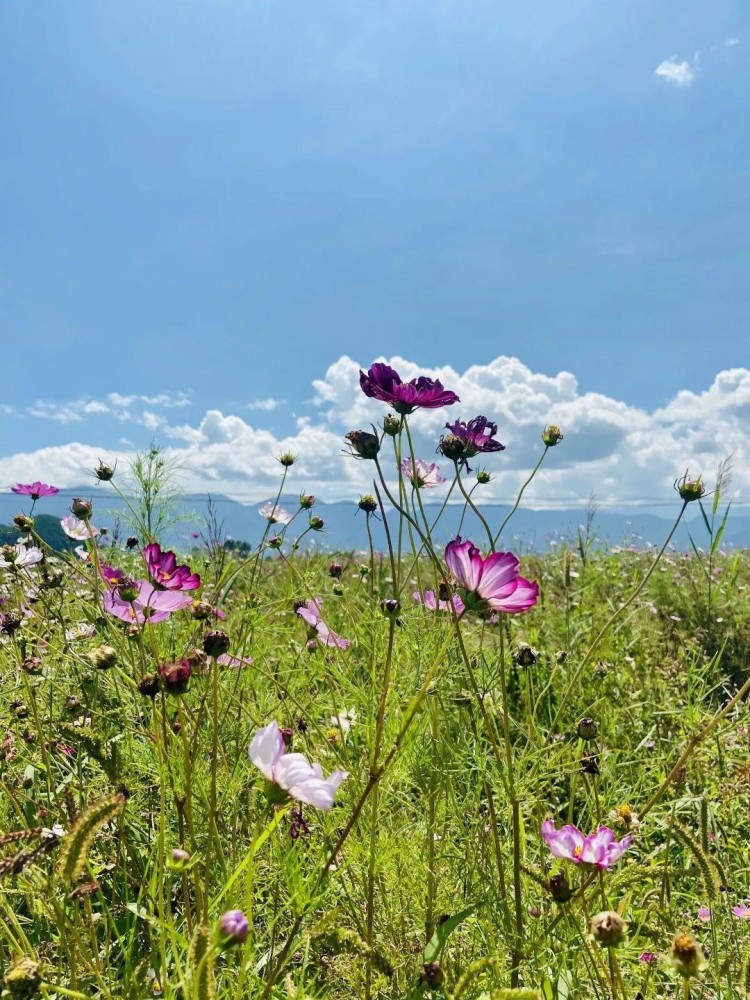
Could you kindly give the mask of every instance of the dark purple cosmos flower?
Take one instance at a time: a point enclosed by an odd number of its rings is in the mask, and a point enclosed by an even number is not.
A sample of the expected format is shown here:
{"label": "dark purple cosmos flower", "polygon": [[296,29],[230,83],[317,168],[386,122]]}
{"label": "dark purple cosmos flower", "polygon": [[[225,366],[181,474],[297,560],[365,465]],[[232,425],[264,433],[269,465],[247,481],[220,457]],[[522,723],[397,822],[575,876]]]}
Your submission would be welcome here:
{"label": "dark purple cosmos flower", "polygon": [[59,492],[59,488],[37,481],[30,484],[25,484],[19,483],[11,487],[11,491],[17,494],[28,496],[35,501],[42,497],[55,495]]}
{"label": "dark purple cosmos flower", "polygon": [[437,408],[459,402],[459,397],[453,392],[445,389],[440,381],[423,376],[404,383],[398,373],[388,365],[383,363],[374,363],[367,373],[360,370],[360,387],[367,396],[388,403],[398,414],[409,414],[418,408]]}
{"label": "dark purple cosmos flower", "polygon": [[147,620],[154,623],[165,620],[175,611],[192,605],[192,600],[189,595],[171,591],[157,590],[149,581],[135,581],[134,585],[137,591],[133,601],[127,601],[123,599],[117,589],[110,589],[103,596],[104,609],[127,623],[143,623]]}
{"label": "dark purple cosmos flower", "polygon": [[458,461],[467,466],[469,472],[467,460],[479,453],[490,453],[504,450],[505,446],[494,438],[498,428],[496,424],[487,420],[486,416],[480,415],[467,422],[457,420],[452,424],[446,423],[446,429],[451,433],[441,436],[437,451],[454,461]]}
{"label": "dark purple cosmos flower", "polygon": [[595,833],[585,836],[575,826],[568,824],[557,830],[550,819],[542,824],[541,830],[542,836],[553,855],[558,858],[567,859],[577,864],[588,865],[604,871],[614,865],[629,847],[633,839],[632,835],[628,835],[618,842],[613,831],[607,827],[600,827]]}
{"label": "dark purple cosmos flower", "polygon": [[186,591],[198,589],[201,584],[199,575],[192,573],[188,565],[178,565],[175,553],[171,551],[162,552],[158,543],[152,543],[143,548],[143,554],[150,575],[155,584],[162,589],[178,591]]}
{"label": "dark purple cosmos flower", "polygon": [[445,557],[448,567],[464,591],[463,598],[466,605],[470,610],[495,611],[509,613],[518,613],[528,610],[538,602],[538,584],[521,577],[518,572],[519,559],[511,553],[495,552],[484,558],[471,541],[463,542],[459,536],[446,546]]}

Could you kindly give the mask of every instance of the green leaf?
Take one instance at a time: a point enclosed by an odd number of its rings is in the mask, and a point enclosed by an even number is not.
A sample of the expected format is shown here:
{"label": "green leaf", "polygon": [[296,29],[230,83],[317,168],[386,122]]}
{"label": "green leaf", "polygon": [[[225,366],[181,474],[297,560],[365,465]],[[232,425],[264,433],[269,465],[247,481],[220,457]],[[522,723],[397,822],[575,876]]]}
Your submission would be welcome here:
{"label": "green leaf", "polygon": [[724,533],[727,521],[731,506],[731,501],[726,509],[720,525],[712,542],[711,549],[711,555],[715,553],[719,546]]}
{"label": "green leaf", "polygon": [[436,928],[432,937],[426,946],[423,957],[424,962],[432,962],[436,961],[449,937],[455,929],[477,909],[477,905],[473,905],[461,911],[443,922]]}

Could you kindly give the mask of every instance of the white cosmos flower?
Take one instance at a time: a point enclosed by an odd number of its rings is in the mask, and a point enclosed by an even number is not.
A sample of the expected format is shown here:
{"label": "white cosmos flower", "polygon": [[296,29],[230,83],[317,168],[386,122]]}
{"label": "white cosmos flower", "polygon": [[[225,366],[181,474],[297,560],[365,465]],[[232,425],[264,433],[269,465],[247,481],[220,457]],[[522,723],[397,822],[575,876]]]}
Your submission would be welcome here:
{"label": "white cosmos flower", "polygon": [[100,534],[100,529],[97,528],[76,517],[72,514],[70,514],[60,520],[61,527],[67,536],[78,541],[83,541],[95,537]]}
{"label": "white cosmos flower", "polygon": [[338,715],[330,717],[331,725],[338,727],[345,736],[356,722],[357,720],[356,710],[352,709],[342,711]]}
{"label": "white cosmos flower", "polygon": [[287,753],[282,732],[274,720],[256,733],[249,747],[249,758],[268,780],[293,798],[326,811],[332,806],[334,796],[341,782],[349,776],[347,771],[335,770],[325,779],[319,763],[311,764],[302,753]]}
{"label": "white cosmos flower", "polygon": [[16,554],[15,559],[7,560],[0,557],[0,567],[7,568],[11,566],[15,566],[21,568],[30,566],[40,562],[43,558],[42,550],[37,547],[32,546],[28,547],[18,542],[14,547]]}
{"label": "white cosmos flower", "polygon": [[278,523],[284,525],[289,524],[292,519],[292,515],[282,507],[274,504],[269,501],[259,508],[258,513],[269,521],[270,524]]}

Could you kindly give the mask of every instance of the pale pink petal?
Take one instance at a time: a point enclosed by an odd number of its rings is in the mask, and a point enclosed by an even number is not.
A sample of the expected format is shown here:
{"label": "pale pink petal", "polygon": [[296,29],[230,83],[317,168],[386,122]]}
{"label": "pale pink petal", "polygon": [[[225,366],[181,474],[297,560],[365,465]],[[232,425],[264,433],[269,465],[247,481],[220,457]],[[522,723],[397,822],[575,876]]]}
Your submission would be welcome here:
{"label": "pale pink petal", "polygon": [[273,772],[274,767],[283,756],[285,751],[284,739],[277,723],[273,721],[256,733],[249,747],[249,758],[270,782],[274,780]]}

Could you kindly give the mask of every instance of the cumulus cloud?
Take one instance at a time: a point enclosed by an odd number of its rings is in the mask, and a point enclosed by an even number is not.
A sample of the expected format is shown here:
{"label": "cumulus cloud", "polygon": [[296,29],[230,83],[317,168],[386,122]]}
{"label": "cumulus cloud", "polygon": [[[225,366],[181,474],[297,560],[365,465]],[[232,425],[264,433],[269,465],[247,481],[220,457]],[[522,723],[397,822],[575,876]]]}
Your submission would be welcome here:
{"label": "cumulus cloud", "polygon": [[272,411],[285,404],[287,400],[270,398],[255,400],[247,404],[247,408],[253,410]]}
{"label": "cumulus cloud", "polygon": [[676,55],[670,58],[663,60],[655,70],[656,75],[677,86],[684,87],[688,86],[695,80],[695,67],[690,64],[688,60],[678,62]]}
{"label": "cumulus cloud", "polygon": [[[536,505],[579,502],[593,494],[600,504],[675,497],[671,485],[688,467],[693,475],[701,471],[709,482],[720,461],[733,453],[735,469],[734,494],[750,495],[750,452],[746,432],[750,410],[750,369],[737,368],[719,372],[709,386],[699,391],[681,391],[661,409],[645,410],[597,392],[581,392],[574,374],[565,371],[552,374],[534,372],[517,358],[502,356],[484,365],[473,365],[460,372],[448,366],[430,368],[401,357],[386,359],[407,379],[423,374],[438,379],[460,396],[461,402],[448,409],[417,411],[410,419],[417,456],[431,461],[446,421],[484,414],[499,424],[498,436],[507,449],[482,463],[495,478],[481,493],[482,500],[504,501],[513,497],[541,453],[540,431],[547,422],[561,425],[566,439],[551,452],[526,497]],[[359,390],[359,363],[345,355],[334,362],[313,385],[314,416],[297,419],[293,432],[283,436],[237,414],[210,409],[197,424],[156,422],[167,456],[179,459],[185,491],[223,493],[245,502],[263,501],[277,488],[281,469],[277,456],[288,451],[300,457],[290,471],[289,488],[313,492],[322,499],[351,499],[372,487],[373,463],[353,460],[343,449],[345,431],[379,423],[388,409]],[[78,443],[0,458],[0,484],[41,478],[61,486],[79,485],[100,458],[117,459],[124,468],[133,451],[124,442],[112,451],[98,442]],[[139,397],[119,397],[120,410],[141,401]],[[393,471],[390,450],[384,447],[383,460]],[[154,412],[145,409],[140,420],[145,423]]]}
{"label": "cumulus cloud", "polygon": [[[149,407],[168,409],[182,408],[190,405],[190,396],[187,392],[163,393],[152,396],[140,394],[123,395],[112,391],[103,399],[80,399],[63,402],[52,402],[39,400],[27,407],[25,412],[31,416],[64,424],[79,422],[92,415],[102,415],[107,414],[122,422],[134,419],[131,409],[134,405],[144,404]],[[143,423],[145,419],[154,420],[153,411],[145,410],[139,421]]]}

